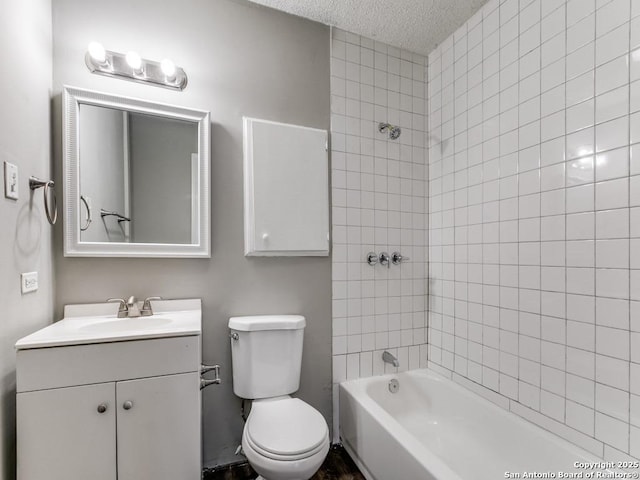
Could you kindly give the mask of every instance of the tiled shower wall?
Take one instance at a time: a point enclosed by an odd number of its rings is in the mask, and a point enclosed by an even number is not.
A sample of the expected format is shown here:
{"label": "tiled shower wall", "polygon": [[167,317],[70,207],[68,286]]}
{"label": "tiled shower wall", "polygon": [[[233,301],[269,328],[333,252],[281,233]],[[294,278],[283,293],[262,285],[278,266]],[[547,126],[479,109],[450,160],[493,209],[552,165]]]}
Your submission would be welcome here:
{"label": "tiled shower wall", "polygon": [[[385,366],[380,358],[386,348],[398,357],[401,370],[426,366],[426,247],[427,243],[426,178],[426,58],[334,28],[332,33],[331,76],[333,282],[333,385],[343,380],[385,373]],[[369,251],[378,253],[399,251],[410,260],[399,266],[369,266],[364,259]],[[402,127],[400,139],[390,140],[387,134],[377,131],[380,121]]]}
{"label": "tiled shower wall", "polygon": [[640,174],[640,112],[640,35],[640,2],[635,0],[492,0],[429,56],[430,286],[429,354],[431,363],[507,408],[608,459],[628,453],[640,458]]}

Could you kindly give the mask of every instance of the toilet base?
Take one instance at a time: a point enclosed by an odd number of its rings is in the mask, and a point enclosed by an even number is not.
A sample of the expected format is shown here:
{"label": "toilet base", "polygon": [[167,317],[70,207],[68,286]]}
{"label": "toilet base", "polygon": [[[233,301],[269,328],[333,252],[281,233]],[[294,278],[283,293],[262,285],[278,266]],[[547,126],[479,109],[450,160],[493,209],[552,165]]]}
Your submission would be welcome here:
{"label": "toilet base", "polygon": [[330,447],[330,443],[327,435],[325,444],[322,449],[312,456],[300,460],[286,461],[274,460],[261,455],[256,452],[247,444],[243,433],[243,450],[248,461],[255,472],[260,475],[255,480],[307,480],[311,478],[320,467],[327,455]]}

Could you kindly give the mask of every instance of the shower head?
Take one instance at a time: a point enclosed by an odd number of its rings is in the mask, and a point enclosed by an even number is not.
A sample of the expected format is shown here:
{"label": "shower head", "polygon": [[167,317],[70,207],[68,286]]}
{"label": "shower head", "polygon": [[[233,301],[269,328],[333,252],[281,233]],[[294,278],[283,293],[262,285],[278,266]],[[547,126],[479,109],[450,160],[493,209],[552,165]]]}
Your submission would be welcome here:
{"label": "shower head", "polygon": [[400,127],[391,125],[392,124],[386,123],[379,123],[378,128],[379,132],[383,134],[386,130],[387,131],[390,139],[395,140],[400,137],[401,131]]}

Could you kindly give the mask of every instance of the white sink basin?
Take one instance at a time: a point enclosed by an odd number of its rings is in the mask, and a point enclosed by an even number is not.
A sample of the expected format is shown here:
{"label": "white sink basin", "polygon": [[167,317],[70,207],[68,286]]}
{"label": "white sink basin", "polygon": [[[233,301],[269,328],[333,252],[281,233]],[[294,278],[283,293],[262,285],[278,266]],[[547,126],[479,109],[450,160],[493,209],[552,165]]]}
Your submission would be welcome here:
{"label": "white sink basin", "polygon": [[130,332],[132,331],[147,330],[151,331],[165,328],[166,326],[171,324],[174,320],[170,318],[166,318],[159,315],[155,315],[150,317],[127,318],[119,319],[117,318],[88,323],[78,327],[78,331],[98,333]]}
{"label": "white sink basin", "polygon": [[188,300],[166,300],[153,302],[154,315],[145,317],[125,318],[117,318],[117,304],[111,303],[83,305],[70,305],[65,307],[65,318],[49,326],[19,340],[16,344],[16,350],[62,346],[123,341],[142,339],[197,335],[201,335],[201,302],[198,298]]}

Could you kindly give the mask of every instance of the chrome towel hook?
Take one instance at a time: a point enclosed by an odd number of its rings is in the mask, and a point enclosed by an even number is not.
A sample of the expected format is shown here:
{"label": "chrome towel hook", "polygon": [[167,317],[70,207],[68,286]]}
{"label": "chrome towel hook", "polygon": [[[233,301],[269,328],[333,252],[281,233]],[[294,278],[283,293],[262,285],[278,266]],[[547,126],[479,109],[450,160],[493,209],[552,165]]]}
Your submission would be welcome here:
{"label": "chrome towel hook", "polygon": [[129,222],[132,220],[129,218],[124,216],[117,212],[113,211],[108,211],[104,209],[101,208],[100,212],[102,219],[106,216],[115,216],[117,219],[118,223],[125,222]]}
{"label": "chrome towel hook", "polygon": [[[29,186],[31,190],[35,190],[39,188],[44,187],[44,201],[45,211],[47,218],[48,222],[52,225],[56,224],[58,214],[57,207],[57,201],[54,188],[55,186],[54,182],[50,180],[48,181],[43,181],[35,177],[30,177],[29,182]],[[50,187],[52,191],[53,205],[53,214],[51,213],[51,209],[49,203],[49,198],[48,193]]]}
{"label": "chrome towel hook", "polygon": [[86,231],[89,227],[92,222],[92,216],[91,209],[85,197],[81,195],[80,197],[81,201],[84,205],[87,211],[86,221],[85,225],[80,227],[81,232],[82,231]]}

